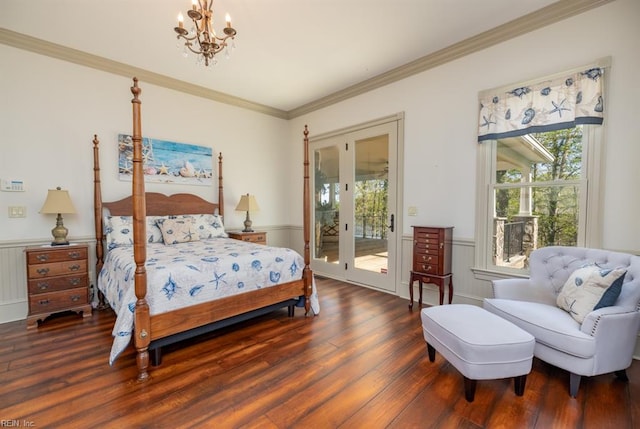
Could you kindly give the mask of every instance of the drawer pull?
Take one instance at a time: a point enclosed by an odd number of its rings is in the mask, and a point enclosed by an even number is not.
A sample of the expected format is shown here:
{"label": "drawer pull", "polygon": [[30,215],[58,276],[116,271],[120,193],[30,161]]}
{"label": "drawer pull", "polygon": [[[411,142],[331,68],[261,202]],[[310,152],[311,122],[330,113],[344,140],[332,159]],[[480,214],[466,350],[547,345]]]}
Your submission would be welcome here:
{"label": "drawer pull", "polygon": [[49,257],[49,255],[47,254],[40,254],[36,256],[36,258],[38,261],[43,262],[48,261]]}
{"label": "drawer pull", "polygon": [[72,297],[70,298],[72,302],[77,302],[79,301],[81,297],[78,295],[72,295],[74,296],[70,296]]}
{"label": "drawer pull", "polygon": [[49,272],[49,268],[39,268],[41,269],[37,269],[37,273],[41,275],[47,275]]}
{"label": "drawer pull", "polygon": [[39,305],[47,305],[49,304],[49,300],[41,300],[37,303],[39,303]]}
{"label": "drawer pull", "polygon": [[245,236],[244,241],[251,241],[251,238],[250,237],[246,237]]}
{"label": "drawer pull", "polygon": [[424,271],[430,271],[432,270],[432,266],[428,265],[429,266],[423,265],[422,266]]}
{"label": "drawer pull", "polygon": [[81,257],[80,252],[76,251],[73,251],[68,253],[68,256],[73,259],[77,259]]}
{"label": "drawer pull", "polygon": [[72,278],[70,279],[69,280],[69,284],[73,286],[78,286],[76,285],[80,284],[80,279],[78,278]]}
{"label": "drawer pull", "polygon": [[37,283],[37,286],[39,290],[47,290],[49,288],[49,284],[47,283]]}
{"label": "drawer pull", "polygon": [[74,264],[76,265],[69,266],[69,270],[72,271],[77,271],[82,267],[78,264]]}

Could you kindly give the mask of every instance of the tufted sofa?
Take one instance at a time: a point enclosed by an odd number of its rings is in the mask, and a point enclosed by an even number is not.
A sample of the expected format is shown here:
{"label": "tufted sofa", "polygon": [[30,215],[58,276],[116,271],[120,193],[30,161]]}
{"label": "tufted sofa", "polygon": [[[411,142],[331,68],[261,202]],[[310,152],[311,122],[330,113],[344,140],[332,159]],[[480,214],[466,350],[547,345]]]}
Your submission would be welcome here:
{"label": "tufted sofa", "polygon": [[[534,357],[570,372],[569,394],[573,397],[577,397],[581,376],[591,376],[614,372],[620,379],[626,380],[626,369],[631,363],[640,325],[640,256],[597,249],[554,246],[534,250],[530,256],[530,279],[502,279],[493,282],[494,298],[485,299],[483,305],[485,309],[510,321],[535,337]],[[556,298],[565,283],[574,271],[589,263],[596,263],[599,267],[614,268],[624,267],[626,271],[621,292],[614,305],[593,311],[587,315],[581,325],[568,312],[556,306]]]}

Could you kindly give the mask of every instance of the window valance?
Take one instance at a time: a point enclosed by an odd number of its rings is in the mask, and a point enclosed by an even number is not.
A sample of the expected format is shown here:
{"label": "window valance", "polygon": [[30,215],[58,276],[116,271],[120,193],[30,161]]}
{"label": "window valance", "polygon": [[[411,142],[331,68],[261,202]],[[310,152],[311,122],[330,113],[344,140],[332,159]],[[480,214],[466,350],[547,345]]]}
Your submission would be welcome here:
{"label": "window valance", "polygon": [[603,81],[604,67],[592,67],[578,72],[568,73],[563,76],[528,85],[492,92],[486,92],[480,95],[480,104],[478,138],[478,142],[522,135],[537,132],[543,132],[569,128],[581,124],[602,124],[604,107],[603,98]]}

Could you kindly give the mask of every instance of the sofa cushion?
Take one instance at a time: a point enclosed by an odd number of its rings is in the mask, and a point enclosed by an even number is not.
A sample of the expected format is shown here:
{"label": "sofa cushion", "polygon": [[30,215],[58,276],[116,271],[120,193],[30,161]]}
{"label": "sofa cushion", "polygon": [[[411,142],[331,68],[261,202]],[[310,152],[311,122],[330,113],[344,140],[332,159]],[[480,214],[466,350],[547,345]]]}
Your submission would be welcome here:
{"label": "sofa cushion", "polygon": [[[594,310],[609,287],[613,285],[616,280],[623,277],[625,273],[625,269],[619,268],[614,269],[608,268],[602,268],[594,264],[575,270],[569,277],[565,283],[557,298],[557,303],[559,307],[567,311],[577,322],[582,323],[587,314]],[[613,304],[620,292],[618,291],[612,302]]]}
{"label": "sofa cushion", "polygon": [[589,358],[595,355],[596,348],[595,338],[582,332],[580,328],[580,324],[565,311],[553,305],[507,299],[485,298],[483,305],[485,309],[513,323],[522,329],[528,332],[536,338],[536,342],[581,358]]}

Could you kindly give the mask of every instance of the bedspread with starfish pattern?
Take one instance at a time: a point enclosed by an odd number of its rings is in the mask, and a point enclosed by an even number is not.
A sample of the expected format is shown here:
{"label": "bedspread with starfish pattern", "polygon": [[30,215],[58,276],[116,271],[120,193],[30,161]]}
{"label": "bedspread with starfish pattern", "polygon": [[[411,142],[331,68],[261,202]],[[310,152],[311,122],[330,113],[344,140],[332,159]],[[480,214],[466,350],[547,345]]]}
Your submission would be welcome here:
{"label": "bedspread with starfish pattern", "polygon": [[[304,261],[298,253],[290,249],[266,246],[225,238],[215,238],[205,240],[169,245],[154,243],[147,245],[147,260],[145,265],[147,274],[147,299],[151,316],[200,303],[272,286],[301,278]],[[98,278],[98,289],[102,292],[118,316],[113,331],[114,340],[109,360],[111,365],[131,341],[136,300],[134,282],[135,265],[132,245],[110,250]],[[320,311],[315,285],[310,305],[316,315]]]}

